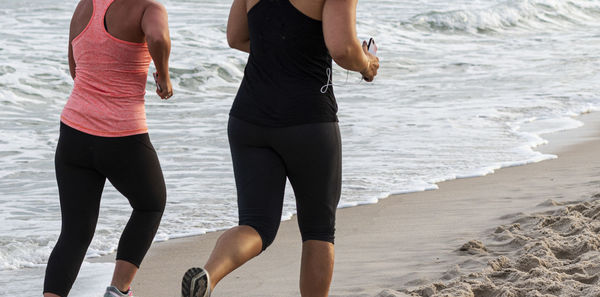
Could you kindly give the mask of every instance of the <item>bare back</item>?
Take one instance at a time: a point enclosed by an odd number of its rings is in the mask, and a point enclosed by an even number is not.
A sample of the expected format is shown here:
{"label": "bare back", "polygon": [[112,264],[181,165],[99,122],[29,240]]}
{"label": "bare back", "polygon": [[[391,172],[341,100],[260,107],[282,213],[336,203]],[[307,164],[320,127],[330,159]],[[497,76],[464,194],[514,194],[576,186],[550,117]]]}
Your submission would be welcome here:
{"label": "bare back", "polygon": [[[146,40],[142,30],[141,21],[145,11],[149,5],[156,5],[156,2],[148,0],[116,0],[108,7],[105,17],[105,24],[108,33],[118,39],[130,42],[139,43],[144,43]],[[70,42],[81,33],[88,24],[93,13],[93,0],[81,0],[74,13],[71,23],[71,27]]]}
{"label": "bare back", "polygon": [[[323,7],[326,0],[288,0],[294,7],[304,14],[313,19],[322,20],[323,11]],[[261,0],[246,0],[246,6],[248,11]]]}

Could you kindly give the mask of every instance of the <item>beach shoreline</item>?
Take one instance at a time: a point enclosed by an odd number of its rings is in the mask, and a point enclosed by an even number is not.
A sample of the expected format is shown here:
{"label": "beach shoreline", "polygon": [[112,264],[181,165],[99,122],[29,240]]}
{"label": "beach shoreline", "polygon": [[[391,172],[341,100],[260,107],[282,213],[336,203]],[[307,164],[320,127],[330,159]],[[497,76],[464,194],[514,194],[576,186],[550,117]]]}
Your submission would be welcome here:
{"label": "beach shoreline", "polygon": [[[380,200],[377,204],[338,209],[336,244],[336,264],[330,296],[375,296],[384,289],[401,290],[426,284],[440,278],[450,269],[459,265],[462,271],[479,271],[486,264],[466,259],[456,250],[472,239],[482,238],[492,229],[524,214],[555,209],[560,203],[585,200],[600,191],[600,162],[594,159],[595,153],[600,151],[600,113],[588,113],[575,118],[585,123],[584,127],[543,135],[550,143],[535,149],[544,153],[559,155],[557,159],[501,169],[490,175],[442,182],[437,190],[396,195]],[[290,220],[282,222],[277,238],[269,249],[224,279],[219,285],[212,296],[300,296],[297,289],[301,243],[295,216]],[[222,230],[201,235],[155,243],[148,254],[132,286],[139,297],[178,296],[181,276],[189,266],[201,266],[206,260]],[[111,261],[114,254],[100,258],[88,260],[94,262]]]}
{"label": "beach shoreline", "polygon": [[[600,51],[600,17],[600,1],[383,1],[365,0],[357,6],[356,37],[362,40],[375,39],[380,47],[381,69],[374,83],[362,82],[359,74],[331,65],[343,148],[343,182],[336,239],[337,259],[331,296],[374,296],[386,288],[390,294],[429,285],[440,278],[482,268],[481,259],[456,254],[456,250],[471,240],[485,241],[495,228],[542,209],[554,209],[551,199],[576,200],[595,190],[593,165],[577,159],[559,170],[545,164],[530,169],[501,169],[491,178],[451,182],[471,191],[448,190],[446,180],[489,174],[496,169],[555,157],[529,149],[544,142],[539,133],[579,127],[578,114],[600,109]],[[145,108],[151,141],[160,161],[167,188],[167,204],[151,250],[133,286],[137,296],[178,296],[180,277],[188,266],[203,264],[221,230],[237,224],[236,191],[227,134],[228,115],[248,61],[248,54],[230,48],[225,35],[231,3],[217,0],[195,1],[162,1],[169,14],[170,33],[173,43],[169,68],[176,96],[167,101],[159,99],[151,74],[157,69],[151,63],[146,87]],[[67,59],[68,29],[77,1],[32,0],[28,1],[6,1],[0,11],[0,34],[5,42],[0,47],[1,102],[0,186],[0,296],[39,296],[43,289],[47,263],[62,231],[61,206],[54,163],[59,135],[59,117],[74,87]],[[289,183],[284,200],[284,221],[275,245],[221,283],[213,296],[298,296],[300,240],[295,219],[288,221],[296,208]],[[100,297],[111,280],[115,251],[132,210],[126,198],[107,180],[103,189],[95,232],[69,297]],[[506,170],[521,179],[511,188],[497,186],[514,180],[495,176]],[[439,188],[443,190],[415,194],[386,196]],[[568,146],[588,136],[572,136],[578,140],[560,140]],[[538,149],[545,151],[556,144],[554,140]],[[567,132],[571,135],[590,129],[585,127]],[[547,179],[528,177],[548,172]],[[549,199],[548,206],[538,206],[543,197]],[[551,191],[555,186],[569,190]]]}

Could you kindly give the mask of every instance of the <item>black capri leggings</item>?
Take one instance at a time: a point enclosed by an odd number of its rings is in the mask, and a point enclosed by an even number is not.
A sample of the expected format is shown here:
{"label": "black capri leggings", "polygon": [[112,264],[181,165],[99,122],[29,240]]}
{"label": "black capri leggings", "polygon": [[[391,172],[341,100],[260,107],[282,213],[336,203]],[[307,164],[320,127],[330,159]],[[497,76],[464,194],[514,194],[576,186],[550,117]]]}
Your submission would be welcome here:
{"label": "black capri leggings", "polygon": [[44,292],[53,293],[63,297],[68,295],[78,273],[88,247],[93,237],[98,217],[101,196],[106,178],[121,193],[128,199],[133,211],[120,239],[116,258],[139,266],[151,244],[160,222],[166,201],[166,190],[162,172],[157,156],[147,133],[123,137],[102,137],[86,134],[61,123],[59,140],[55,157],[55,168],[59,191],[62,219],[61,233],[48,261],[44,285]]}
{"label": "black capri leggings", "polygon": [[289,179],[295,193],[298,222],[303,241],[316,240],[334,243],[335,223],[335,215],[340,196],[341,176],[341,142],[338,124],[334,122],[317,123],[278,128],[258,126],[230,116],[228,128],[228,132],[238,196],[239,224],[253,227],[261,235],[264,250],[272,243],[276,235],[281,219],[286,177]]}

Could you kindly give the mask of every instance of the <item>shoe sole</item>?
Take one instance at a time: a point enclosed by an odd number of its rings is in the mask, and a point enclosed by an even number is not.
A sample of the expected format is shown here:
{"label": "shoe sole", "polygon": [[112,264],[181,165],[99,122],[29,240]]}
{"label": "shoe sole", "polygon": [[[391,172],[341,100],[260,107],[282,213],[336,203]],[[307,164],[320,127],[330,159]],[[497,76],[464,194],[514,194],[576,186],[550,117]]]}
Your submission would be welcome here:
{"label": "shoe sole", "polygon": [[[210,297],[210,280],[209,276],[204,269],[200,268],[191,268],[183,275],[182,286],[182,297]],[[198,282],[206,275],[206,290],[204,294],[200,296],[193,295],[197,286],[199,285]]]}

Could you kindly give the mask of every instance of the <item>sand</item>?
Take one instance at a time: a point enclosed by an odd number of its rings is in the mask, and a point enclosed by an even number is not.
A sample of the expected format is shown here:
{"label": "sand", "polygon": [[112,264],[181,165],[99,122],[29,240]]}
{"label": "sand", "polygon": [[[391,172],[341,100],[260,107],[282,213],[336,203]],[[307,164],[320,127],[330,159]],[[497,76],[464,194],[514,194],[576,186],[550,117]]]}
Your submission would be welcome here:
{"label": "sand", "polygon": [[[588,201],[580,203],[570,203],[567,207],[554,211],[522,216],[511,224],[500,226],[485,239],[487,246],[477,240],[471,240],[458,249],[458,254],[463,254],[468,261],[488,262],[486,267],[479,272],[471,273],[461,273],[460,264],[453,267],[443,275],[442,280],[410,290],[394,291],[388,290],[379,294],[380,297],[389,296],[453,296],[457,297],[480,296],[492,297],[541,296],[563,296],[567,297],[600,296],[599,280],[600,276],[600,194],[596,194]],[[542,206],[563,204],[548,199]]]}
{"label": "sand", "polygon": [[[559,158],[529,165],[506,168],[484,177],[462,179],[439,183],[439,190],[391,196],[375,204],[338,210],[336,242],[336,264],[330,296],[486,296],[600,296],[596,287],[599,283],[599,226],[597,222],[600,204],[597,194],[600,190],[600,114],[593,113],[577,118],[587,123],[583,128],[547,135],[550,145],[539,148],[544,152],[557,154]],[[219,284],[212,296],[276,297],[299,296],[298,279],[301,239],[294,219],[282,223],[277,239],[267,251],[227,277]],[[204,264],[221,231],[205,235],[155,243],[148,254],[133,284],[137,297],[179,297],[180,278],[189,266]],[[109,256],[97,261],[110,261]]]}

